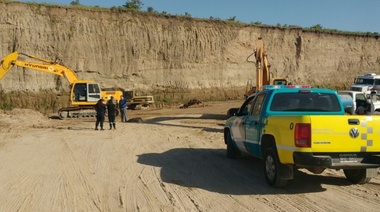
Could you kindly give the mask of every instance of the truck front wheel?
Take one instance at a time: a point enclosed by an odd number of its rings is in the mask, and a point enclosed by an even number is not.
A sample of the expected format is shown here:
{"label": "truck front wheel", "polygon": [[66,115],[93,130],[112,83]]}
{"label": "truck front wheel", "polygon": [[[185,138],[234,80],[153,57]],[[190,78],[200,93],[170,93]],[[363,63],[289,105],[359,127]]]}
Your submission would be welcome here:
{"label": "truck front wheel", "polygon": [[288,181],[284,178],[283,173],[281,168],[282,164],[280,164],[278,157],[276,153],[272,148],[268,148],[265,152],[264,157],[264,165],[265,177],[268,184],[274,187],[282,187],[286,186],[287,182]]}
{"label": "truck front wheel", "polygon": [[363,184],[367,183],[372,179],[369,177],[367,177],[367,174],[366,169],[345,169],[343,170],[346,177],[351,183],[356,184]]}

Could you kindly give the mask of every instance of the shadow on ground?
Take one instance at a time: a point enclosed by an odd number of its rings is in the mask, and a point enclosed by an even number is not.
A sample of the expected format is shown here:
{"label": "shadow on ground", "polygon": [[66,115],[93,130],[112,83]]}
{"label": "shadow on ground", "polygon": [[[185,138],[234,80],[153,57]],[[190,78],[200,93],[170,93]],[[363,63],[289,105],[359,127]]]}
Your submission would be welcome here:
{"label": "shadow on ground", "polygon": [[308,174],[298,171],[295,172],[295,179],[289,182],[285,188],[276,189],[269,186],[265,180],[262,161],[248,156],[233,160],[225,158],[225,150],[221,149],[195,149],[179,148],[160,153],[151,153],[143,154],[138,156],[138,163],[161,168],[161,177],[162,181],[187,187],[194,187],[224,194],[242,195],[263,194],[294,194],[299,193],[322,192],[326,190],[321,185],[326,184],[340,186],[347,186],[351,185],[346,179],[339,176],[335,177],[314,175]]}
{"label": "shadow on ground", "polygon": [[[172,116],[165,116],[143,119],[143,123],[147,124],[151,124],[165,126],[191,128],[200,129],[209,132],[218,132],[222,133],[223,131],[224,122],[227,118],[227,116],[226,115],[216,114],[202,114],[202,115],[198,117],[194,117],[190,115]],[[210,120],[214,120],[218,123],[208,122]],[[210,127],[210,125],[214,125],[216,127]],[[201,121],[203,120],[204,122]]]}

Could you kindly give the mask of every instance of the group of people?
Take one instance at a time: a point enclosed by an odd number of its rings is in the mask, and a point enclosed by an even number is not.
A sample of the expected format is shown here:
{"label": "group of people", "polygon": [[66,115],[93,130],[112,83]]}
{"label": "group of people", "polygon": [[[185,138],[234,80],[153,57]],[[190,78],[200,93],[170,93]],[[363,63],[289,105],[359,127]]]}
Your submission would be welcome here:
{"label": "group of people", "polygon": [[105,113],[107,112],[110,129],[116,129],[116,125],[115,118],[117,113],[117,109],[120,108],[121,122],[127,122],[127,101],[123,96],[119,97],[121,98],[119,102],[118,103],[112,95],[111,98],[104,105],[104,99],[99,99],[95,106],[96,113],[96,117],[95,130],[99,130],[98,126],[100,126],[100,130],[104,130],[103,126],[104,124],[105,117]]}

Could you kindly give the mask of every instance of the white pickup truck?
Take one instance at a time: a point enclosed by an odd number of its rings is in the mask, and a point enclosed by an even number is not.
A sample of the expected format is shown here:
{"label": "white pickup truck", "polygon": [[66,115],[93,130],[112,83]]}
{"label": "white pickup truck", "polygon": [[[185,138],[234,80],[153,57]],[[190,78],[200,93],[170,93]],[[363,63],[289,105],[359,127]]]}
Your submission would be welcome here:
{"label": "white pickup truck", "polygon": [[356,114],[356,111],[359,106],[361,106],[365,108],[365,114],[372,114],[371,105],[371,99],[369,98],[372,98],[373,106],[373,112],[376,114],[380,113],[380,100],[378,95],[366,95],[365,93],[358,91],[354,91],[347,90],[343,91],[338,91],[338,93],[342,101],[345,108],[346,113],[352,114]]}
{"label": "white pickup truck", "polygon": [[365,74],[357,76],[354,80],[354,84],[352,85],[351,86],[349,90],[362,92],[366,94],[368,94],[372,93],[370,92],[375,90],[379,92],[380,90],[380,75],[379,75],[375,73],[367,73],[369,74]]}

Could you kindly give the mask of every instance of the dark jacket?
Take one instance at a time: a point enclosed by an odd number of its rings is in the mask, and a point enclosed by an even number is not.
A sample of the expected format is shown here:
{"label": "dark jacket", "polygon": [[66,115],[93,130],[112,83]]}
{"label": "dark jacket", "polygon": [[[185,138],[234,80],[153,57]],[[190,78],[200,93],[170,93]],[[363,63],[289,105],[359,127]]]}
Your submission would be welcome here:
{"label": "dark jacket", "polygon": [[120,108],[126,108],[127,106],[127,100],[124,98],[120,100],[119,105]]}
{"label": "dark jacket", "polygon": [[111,116],[111,115],[115,116],[116,114],[116,104],[112,99],[108,101],[107,104],[108,115]]}
{"label": "dark jacket", "polygon": [[98,100],[98,101],[95,106],[95,109],[97,113],[97,115],[104,115],[106,110],[106,105],[104,104],[102,99]]}

